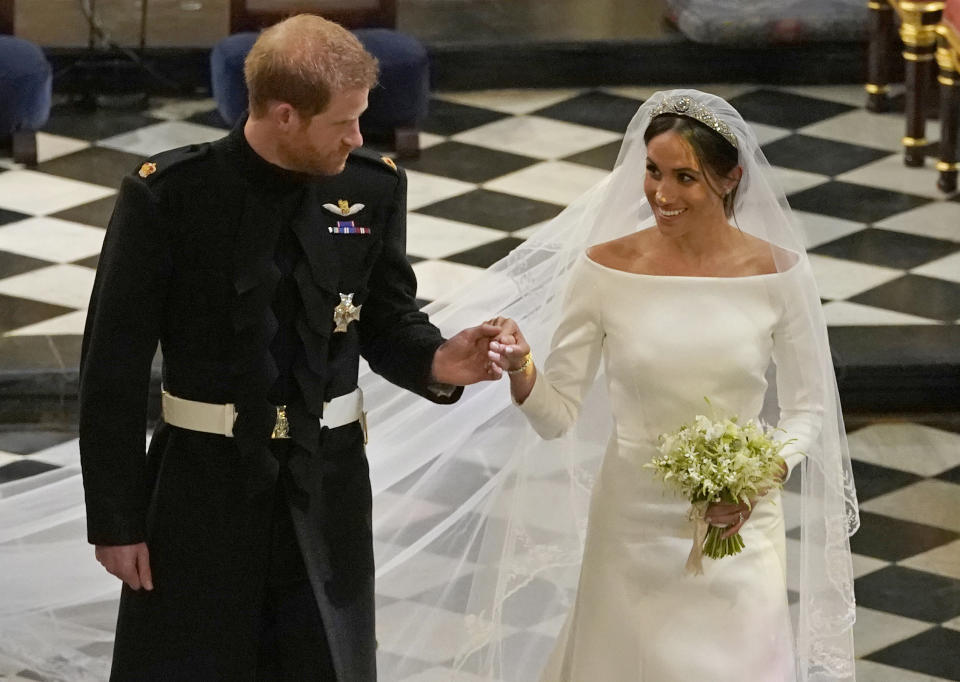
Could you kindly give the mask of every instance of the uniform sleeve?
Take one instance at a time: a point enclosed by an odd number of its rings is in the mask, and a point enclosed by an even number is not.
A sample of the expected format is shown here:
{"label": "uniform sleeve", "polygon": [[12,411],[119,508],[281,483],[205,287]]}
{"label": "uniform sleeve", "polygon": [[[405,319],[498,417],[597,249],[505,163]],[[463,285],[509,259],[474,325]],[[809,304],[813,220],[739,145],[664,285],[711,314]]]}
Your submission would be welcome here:
{"label": "uniform sleeve", "polygon": [[462,387],[458,387],[451,392],[440,390],[432,383],[431,372],[434,354],[444,340],[439,331],[419,309],[416,299],[416,277],[406,257],[406,175],[398,169],[399,179],[392,202],[393,209],[384,230],[384,244],[370,278],[370,293],[364,306],[359,324],[361,352],[373,370],[391,382],[435,402],[444,404],[455,402],[462,393]]}
{"label": "uniform sleeve", "polygon": [[824,408],[825,373],[833,371],[832,366],[824,367],[818,342],[818,327],[806,304],[806,298],[817,288],[805,263],[795,266],[796,272],[786,276],[787,285],[784,289],[783,313],[774,333],[773,357],[777,372],[777,391],[780,413],[778,439],[794,440],[781,451],[789,469],[788,476],[814,446],[821,430]]}
{"label": "uniform sleeve", "polygon": [[584,397],[592,385],[601,359],[603,340],[602,312],[596,302],[601,299],[597,291],[597,284],[590,275],[585,264],[581,262],[575,266],[565,298],[561,320],[552,340],[550,352],[526,400],[519,406],[533,427],[542,438],[551,439],[562,436],[576,420]]}
{"label": "uniform sleeve", "polygon": [[124,179],[105,237],[87,317],[80,365],[80,447],[87,513],[88,538],[91,543],[111,545],[132,544],[144,540],[148,493],[146,481],[145,440],[147,400],[151,365],[158,343],[163,315],[165,292],[170,270],[170,250],[158,224],[159,203],[145,183],[131,176]]}

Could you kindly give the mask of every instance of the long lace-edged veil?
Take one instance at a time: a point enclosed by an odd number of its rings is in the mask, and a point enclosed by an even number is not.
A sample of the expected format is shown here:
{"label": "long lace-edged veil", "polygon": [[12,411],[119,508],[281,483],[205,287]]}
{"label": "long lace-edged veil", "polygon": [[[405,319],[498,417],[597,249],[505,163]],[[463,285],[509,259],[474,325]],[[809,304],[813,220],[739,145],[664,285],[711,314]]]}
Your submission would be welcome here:
{"label": "long lace-edged veil", "polygon": [[[574,596],[582,553],[590,490],[612,424],[603,376],[597,377],[575,427],[564,439],[542,442],[511,402],[505,381],[472,386],[455,406],[437,406],[404,392],[364,369],[360,381],[369,410],[371,479],[374,495],[374,532],[377,561],[378,629],[381,680],[535,680]],[[856,500],[824,320],[799,229],[752,130],[726,101],[695,90],[659,92],[642,105],[627,130],[615,169],[511,253],[464,288],[429,304],[430,317],[447,335],[499,314],[517,319],[537,358],[544,358],[559,318],[569,270],[587,247],[654,224],[641,188],[646,165],[643,135],[654,108],[666,98],[686,97],[712,111],[736,135],[744,174],[734,210],[739,228],[776,246],[778,268],[791,279],[785,288],[791,309],[814,340],[815,351],[797,348],[824,405],[822,424],[794,477],[800,480],[799,504],[791,507],[787,576],[792,594],[798,681],[853,680],[853,581],[848,538],[858,525]],[[78,467],[67,467],[0,486],[0,667],[30,669],[54,680],[105,680],[120,585],[97,565],[85,540],[82,486]],[[772,364],[764,417],[772,424],[782,420],[775,397],[779,379]]]}

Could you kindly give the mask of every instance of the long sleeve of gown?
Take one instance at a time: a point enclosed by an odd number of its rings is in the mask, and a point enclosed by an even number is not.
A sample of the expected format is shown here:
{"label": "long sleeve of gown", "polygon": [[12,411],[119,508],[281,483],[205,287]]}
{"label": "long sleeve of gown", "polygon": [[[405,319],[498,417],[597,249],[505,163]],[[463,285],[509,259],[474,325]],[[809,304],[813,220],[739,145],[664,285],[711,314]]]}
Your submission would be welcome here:
{"label": "long sleeve of gown", "polygon": [[562,317],[551,342],[550,352],[526,400],[519,406],[533,427],[542,438],[551,439],[562,436],[576,420],[582,402],[594,379],[600,362],[603,339],[602,316],[597,282],[591,276],[587,265],[581,260],[576,263],[564,301]]}
{"label": "long sleeve of gown", "polygon": [[782,452],[790,473],[815,446],[822,427],[826,381],[826,373],[834,371],[832,367],[822,367],[822,354],[818,352],[818,339],[825,333],[814,310],[807,307],[818,303],[806,301],[810,291],[815,291],[815,285],[800,279],[813,279],[808,265],[804,262],[797,265],[794,272],[785,275],[787,285],[784,289],[783,313],[774,333],[773,357],[777,370],[777,392],[780,411],[779,438],[794,441],[785,446]]}

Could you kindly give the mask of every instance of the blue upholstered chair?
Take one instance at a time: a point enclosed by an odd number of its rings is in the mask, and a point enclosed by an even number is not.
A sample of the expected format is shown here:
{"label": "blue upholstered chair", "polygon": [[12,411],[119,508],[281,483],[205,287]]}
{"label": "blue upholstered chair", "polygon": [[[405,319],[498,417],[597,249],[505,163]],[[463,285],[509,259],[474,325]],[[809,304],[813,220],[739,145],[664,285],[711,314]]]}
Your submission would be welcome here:
{"label": "blue upholstered chair", "polygon": [[[365,48],[378,59],[380,66],[379,84],[370,92],[368,109],[361,119],[361,129],[365,135],[379,137],[389,135],[399,156],[416,156],[419,152],[419,128],[427,112],[429,97],[429,60],[425,49],[415,38],[389,29],[372,28],[353,31]],[[221,116],[230,125],[236,122],[247,108],[247,92],[243,72],[243,61],[256,39],[257,33],[245,32],[232,35],[220,41],[214,48],[211,55],[212,93]]]}
{"label": "blue upholstered chair", "polygon": [[12,148],[14,160],[31,166],[37,163],[36,133],[48,120],[51,105],[52,87],[52,71],[49,63],[40,48],[25,40],[7,35],[0,35],[0,146]]}

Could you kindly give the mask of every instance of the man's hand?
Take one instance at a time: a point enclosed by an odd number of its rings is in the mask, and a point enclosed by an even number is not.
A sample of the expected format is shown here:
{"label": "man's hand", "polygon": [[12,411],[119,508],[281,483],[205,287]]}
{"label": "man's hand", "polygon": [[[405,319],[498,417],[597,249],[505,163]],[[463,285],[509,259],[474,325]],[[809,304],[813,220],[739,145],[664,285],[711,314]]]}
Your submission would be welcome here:
{"label": "man's hand", "polygon": [[116,546],[96,545],[95,556],[108,572],[119,578],[130,587],[135,590],[143,588],[149,591],[153,589],[152,577],[149,562],[149,553],[145,541],[137,544]]}
{"label": "man's hand", "polygon": [[481,381],[499,379],[502,373],[500,369],[492,360],[490,353],[490,344],[502,331],[500,327],[488,324],[465,329],[449,339],[436,350],[432,366],[432,374],[434,382],[462,386],[473,384]]}

